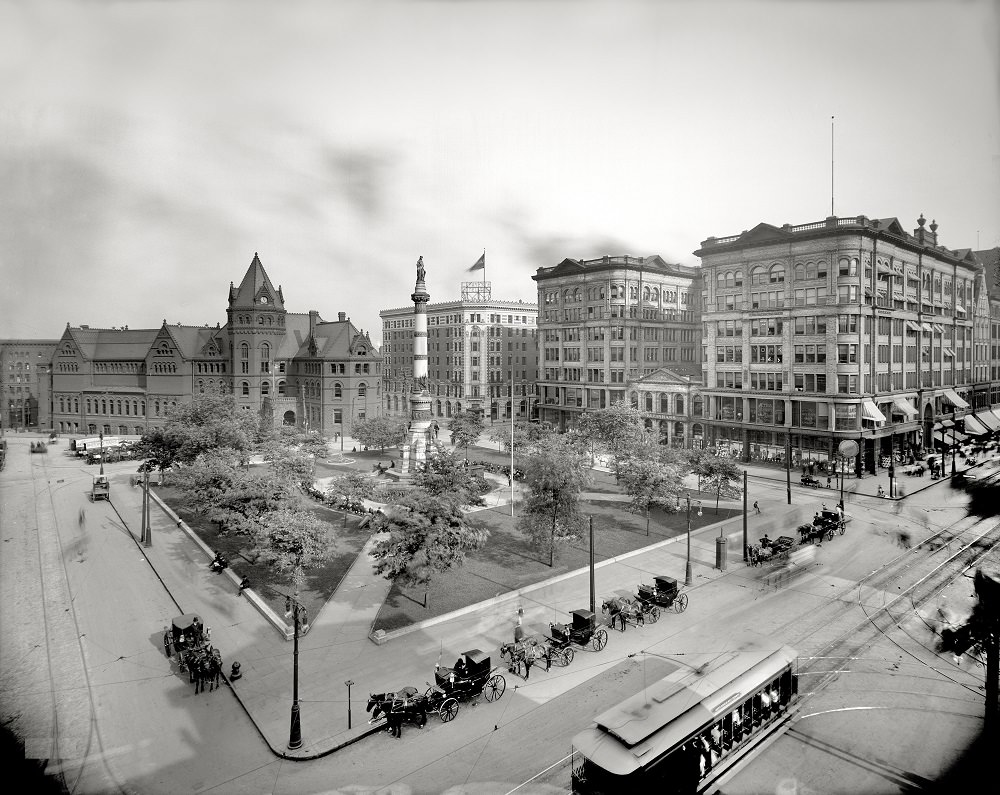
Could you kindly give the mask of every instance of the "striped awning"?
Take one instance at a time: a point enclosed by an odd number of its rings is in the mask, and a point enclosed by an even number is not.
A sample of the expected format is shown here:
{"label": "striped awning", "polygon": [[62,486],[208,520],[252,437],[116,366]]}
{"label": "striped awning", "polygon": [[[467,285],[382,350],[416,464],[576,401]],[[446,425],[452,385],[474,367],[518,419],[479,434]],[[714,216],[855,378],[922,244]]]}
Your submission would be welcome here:
{"label": "striped awning", "polygon": [[950,419],[946,419],[936,423],[935,422],[932,428],[933,432],[939,432],[943,429],[953,428],[954,424]]}
{"label": "striped awning", "polygon": [[945,355],[953,358],[955,357],[955,353],[951,348],[945,347],[944,350]]}
{"label": "striped awning", "polygon": [[862,414],[865,419],[877,422],[885,422],[886,418],[878,408],[874,402],[866,399],[862,403]]}
{"label": "striped awning", "polygon": [[960,304],[956,304],[956,311],[957,311],[964,314],[966,311],[964,307]]}
{"label": "striped awning", "polygon": [[930,323],[922,322],[921,325],[922,330],[927,333],[933,333],[934,330],[932,325]]}
{"label": "striped awning", "polygon": [[934,326],[933,327],[934,331],[940,334],[944,334],[944,329],[942,325],[940,324],[935,323],[930,325]]}
{"label": "striped awning", "polygon": [[964,431],[966,434],[979,436],[988,434],[989,430],[972,414],[964,416]]}
{"label": "striped awning", "polygon": [[945,400],[958,409],[965,409],[969,408],[969,404],[952,389],[945,389],[943,396]]}
{"label": "striped awning", "polygon": [[895,397],[893,401],[894,406],[900,410],[904,415],[911,419],[914,417],[918,416],[918,411],[905,398],[899,397]]}
{"label": "striped awning", "polygon": [[913,331],[920,332],[921,328],[920,324],[916,322],[907,320],[905,321],[907,329]]}
{"label": "striped awning", "polygon": [[990,409],[990,413],[992,413],[998,419],[1000,419],[1000,408],[993,408],[995,409]]}
{"label": "striped awning", "polygon": [[992,431],[996,431],[1000,430],[1000,417],[989,410],[979,410],[976,414],[977,419],[984,425]]}

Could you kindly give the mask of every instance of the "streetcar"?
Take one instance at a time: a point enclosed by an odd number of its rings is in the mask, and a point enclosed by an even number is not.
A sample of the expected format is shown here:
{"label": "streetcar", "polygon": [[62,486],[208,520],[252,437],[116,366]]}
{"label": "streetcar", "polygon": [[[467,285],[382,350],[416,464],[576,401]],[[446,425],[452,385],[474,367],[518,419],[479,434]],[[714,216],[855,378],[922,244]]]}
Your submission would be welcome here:
{"label": "streetcar", "polygon": [[678,668],[673,673],[597,717],[595,725],[575,736],[572,745],[572,792],[593,795],[610,795],[625,792],[693,793],[704,788],[734,764],[784,720],[797,696],[796,651],[786,646],[766,648],[752,647],[716,655],[698,668]]}

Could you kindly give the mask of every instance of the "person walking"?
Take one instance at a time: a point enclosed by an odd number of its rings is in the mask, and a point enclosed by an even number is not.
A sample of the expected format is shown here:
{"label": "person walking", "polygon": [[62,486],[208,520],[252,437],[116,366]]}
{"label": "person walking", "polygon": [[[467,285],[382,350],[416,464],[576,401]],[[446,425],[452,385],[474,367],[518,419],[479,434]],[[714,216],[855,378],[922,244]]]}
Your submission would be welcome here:
{"label": "person walking", "polygon": [[757,515],[761,513],[760,507],[759,509],[758,501],[754,500],[753,507]]}
{"label": "person walking", "polygon": [[80,528],[85,527],[86,523],[86,515],[85,510],[82,506],[79,511],[78,520]]}

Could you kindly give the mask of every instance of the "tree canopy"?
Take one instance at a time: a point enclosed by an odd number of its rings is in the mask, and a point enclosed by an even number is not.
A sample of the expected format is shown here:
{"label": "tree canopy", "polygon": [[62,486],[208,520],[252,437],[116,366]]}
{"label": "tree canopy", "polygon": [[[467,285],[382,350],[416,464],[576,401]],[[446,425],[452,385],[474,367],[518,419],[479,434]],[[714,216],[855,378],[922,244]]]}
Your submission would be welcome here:
{"label": "tree canopy", "polygon": [[405,421],[400,418],[382,416],[361,420],[357,420],[352,424],[351,436],[369,448],[378,448],[381,452],[387,447],[393,447],[402,443],[406,440],[407,427]]}
{"label": "tree canopy", "polygon": [[446,496],[431,495],[421,489],[414,489],[403,497],[398,504],[377,515],[373,522],[374,532],[387,534],[373,544],[372,555],[376,561],[374,569],[377,574],[404,585],[428,585],[435,574],[447,571],[463,562],[467,553],[481,548],[490,534],[488,530],[474,522],[462,511],[458,502]]}
{"label": "tree canopy", "polygon": [[608,409],[590,410],[585,411],[578,417],[576,429],[578,435],[591,441],[595,447],[611,456],[615,477],[620,480],[623,462],[638,449],[655,445],[656,441],[652,434],[644,427],[642,414],[637,408],[624,401],[615,401]]}
{"label": "tree canopy", "polygon": [[482,495],[484,483],[482,478],[473,477],[468,466],[454,452],[439,448],[413,476],[413,483],[432,496],[444,496],[451,495],[460,505],[471,506],[481,506],[485,505]]}
{"label": "tree canopy", "polygon": [[536,548],[549,551],[549,565],[553,566],[556,541],[576,535],[581,531],[583,516],[579,507],[579,496],[584,486],[590,483],[590,472],[585,454],[574,446],[572,441],[561,436],[555,435],[539,443],[528,457],[525,466],[528,495],[522,506],[518,527],[529,537]]}
{"label": "tree canopy", "polygon": [[692,459],[694,465],[691,470],[699,476],[699,488],[705,488],[716,493],[716,513],[718,513],[719,503],[722,496],[735,497],[742,494],[742,471],[732,459],[721,457],[710,451],[704,451]]}
{"label": "tree canopy", "polygon": [[484,418],[482,412],[462,411],[455,413],[448,425],[453,445],[464,448],[468,458],[468,447],[476,441],[484,428]]}
{"label": "tree canopy", "polygon": [[304,585],[306,571],[329,558],[333,544],[331,526],[312,512],[295,503],[286,503],[268,513],[266,523],[259,525],[251,537],[258,560],[279,571],[289,574],[297,595]]}
{"label": "tree canopy", "polygon": [[652,456],[637,454],[628,458],[623,466],[620,481],[622,487],[631,498],[628,508],[631,512],[647,514],[646,533],[649,534],[649,511],[651,507],[674,508],[683,490],[682,475],[676,464],[668,463],[660,456]]}
{"label": "tree canopy", "polygon": [[[553,431],[548,424],[519,421],[515,422],[513,432],[513,442],[515,455],[523,455],[545,438],[552,435]],[[511,428],[509,423],[494,425],[489,437],[491,441],[498,443],[506,453],[511,453]]]}

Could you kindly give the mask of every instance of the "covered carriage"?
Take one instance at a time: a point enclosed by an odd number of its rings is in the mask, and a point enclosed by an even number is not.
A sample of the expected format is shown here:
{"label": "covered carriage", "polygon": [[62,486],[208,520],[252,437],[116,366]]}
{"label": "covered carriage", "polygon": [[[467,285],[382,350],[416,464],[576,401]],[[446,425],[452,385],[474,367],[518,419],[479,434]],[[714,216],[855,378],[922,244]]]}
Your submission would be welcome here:
{"label": "covered carriage", "polygon": [[591,610],[580,609],[572,611],[572,620],[570,624],[560,623],[550,623],[548,639],[552,659],[564,665],[571,663],[575,655],[574,646],[581,648],[589,647],[596,651],[602,650],[607,642],[607,630],[598,627],[595,614]]}
{"label": "covered carriage", "polygon": [[[652,610],[659,607],[672,608],[675,612],[680,613],[687,609],[689,599],[687,594],[681,592],[678,582],[675,578],[659,575],[654,577],[652,585],[640,584],[637,594],[638,601],[644,605],[650,605],[649,612],[653,616]],[[655,614],[658,618],[658,608]],[[655,617],[651,620],[656,621]]]}
{"label": "covered carriage", "polygon": [[477,648],[461,653],[453,668],[437,666],[435,673],[435,685],[429,685],[426,695],[428,712],[436,711],[445,723],[454,718],[458,711],[460,701],[467,700],[475,701],[483,694],[489,703],[501,698],[506,689],[506,679],[491,666],[491,657]]}

